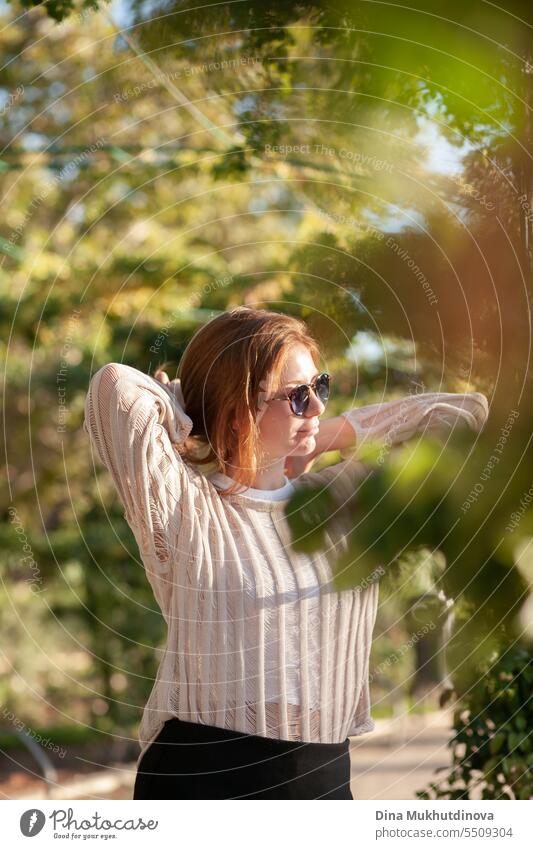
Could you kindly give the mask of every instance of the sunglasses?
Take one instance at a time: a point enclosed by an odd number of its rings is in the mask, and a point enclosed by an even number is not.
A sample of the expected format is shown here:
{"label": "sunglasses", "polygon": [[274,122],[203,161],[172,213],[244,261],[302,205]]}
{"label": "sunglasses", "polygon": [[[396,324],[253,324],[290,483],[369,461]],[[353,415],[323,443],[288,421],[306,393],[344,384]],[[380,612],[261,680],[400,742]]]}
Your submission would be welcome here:
{"label": "sunglasses", "polygon": [[325,404],[329,399],[331,375],[327,373],[321,373],[314,378],[311,384],[302,384],[295,387],[285,395],[273,397],[266,402],[277,400],[289,400],[290,406],[293,413],[297,416],[303,416],[307,410],[309,405],[311,394],[310,390],[312,389],[321,402]]}

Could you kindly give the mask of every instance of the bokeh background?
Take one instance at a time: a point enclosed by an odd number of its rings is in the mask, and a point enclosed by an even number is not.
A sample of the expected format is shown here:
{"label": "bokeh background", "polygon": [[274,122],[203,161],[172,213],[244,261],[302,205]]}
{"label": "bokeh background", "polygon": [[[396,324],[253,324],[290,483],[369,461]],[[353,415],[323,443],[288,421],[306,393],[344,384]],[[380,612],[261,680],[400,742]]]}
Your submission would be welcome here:
{"label": "bokeh background", "polygon": [[[95,464],[82,424],[84,399],[91,374],[108,361],[123,361],[151,374],[164,360],[176,363],[194,331],[218,312],[243,303],[301,315],[322,346],[325,367],[336,377],[328,414],[421,391],[483,391],[490,401],[490,419],[480,436],[452,432],[443,444],[421,440],[378,459],[376,473],[351,509],[357,526],[342,581],[356,581],[358,566],[386,565],[370,668],[375,719],[451,711],[441,748],[447,769],[412,790],[444,798],[531,798],[533,756],[531,555],[533,483],[532,445],[531,298],[533,289],[532,26],[529,4],[474,2],[227,2],[207,6],[184,2],[7,2],[0,0],[0,352],[2,360],[3,480],[0,496],[0,795],[35,798],[43,769],[55,788],[90,770],[108,778],[137,756],[136,731],[165,643],[164,625],[107,471]],[[315,517],[295,511],[294,527],[310,548],[317,542]],[[103,782],[91,793],[105,799],[117,791]],[[377,779],[376,798],[387,798],[387,775]],[[316,461],[315,467],[340,459],[332,453]]]}

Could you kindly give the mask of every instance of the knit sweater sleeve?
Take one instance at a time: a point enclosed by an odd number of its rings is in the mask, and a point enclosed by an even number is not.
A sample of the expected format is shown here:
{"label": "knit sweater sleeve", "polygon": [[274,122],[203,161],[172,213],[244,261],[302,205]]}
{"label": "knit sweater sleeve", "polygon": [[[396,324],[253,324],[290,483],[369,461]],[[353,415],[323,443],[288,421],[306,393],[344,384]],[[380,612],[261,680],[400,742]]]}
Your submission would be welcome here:
{"label": "knit sweater sleeve", "polygon": [[477,392],[463,394],[434,392],[407,396],[396,400],[349,409],[341,414],[347,418],[354,430],[354,444],[340,451],[342,461],[318,471],[310,471],[299,476],[296,480],[298,484],[329,485],[343,498],[349,498],[361,482],[372,472],[372,467],[359,459],[360,448],[365,444],[372,442],[379,444],[385,448],[396,445],[422,433],[441,435],[448,433],[457,426],[462,427],[466,426],[475,431],[480,431],[488,418],[488,403],[484,394]]}
{"label": "knit sweater sleeve", "polygon": [[444,434],[457,426],[466,426],[475,431],[481,430],[488,417],[488,400],[481,392],[463,393],[434,392],[411,395],[391,401],[374,404],[348,410],[341,414],[349,420],[355,432],[354,445],[341,451],[341,456],[347,457],[369,442],[377,442],[387,447],[406,441],[419,433]]}
{"label": "knit sweater sleeve", "polygon": [[180,516],[180,497],[184,487],[188,486],[188,475],[184,463],[171,444],[183,442],[192,427],[192,421],[186,414],[179,397],[179,386],[168,387],[151,377],[128,365],[111,362],[99,369],[91,379],[85,403],[85,416],[83,425],[100,459],[109,471],[125,511],[124,515],[134,533],[146,566],[148,562],[159,572],[166,571],[171,563],[173,542],[176,538]]}

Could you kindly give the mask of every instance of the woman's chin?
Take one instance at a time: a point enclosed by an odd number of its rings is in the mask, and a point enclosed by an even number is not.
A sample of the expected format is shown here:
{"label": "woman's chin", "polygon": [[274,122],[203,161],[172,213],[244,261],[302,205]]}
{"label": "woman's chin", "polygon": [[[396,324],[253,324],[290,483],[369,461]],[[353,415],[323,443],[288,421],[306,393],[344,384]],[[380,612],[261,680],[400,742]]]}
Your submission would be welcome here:
{"label": "woman's chin", "polygon": [[316,446],[316,442],[315,435],[296,434],[295,443],[295,449],[290,453],[296,456],[304,456],[312,452]]}

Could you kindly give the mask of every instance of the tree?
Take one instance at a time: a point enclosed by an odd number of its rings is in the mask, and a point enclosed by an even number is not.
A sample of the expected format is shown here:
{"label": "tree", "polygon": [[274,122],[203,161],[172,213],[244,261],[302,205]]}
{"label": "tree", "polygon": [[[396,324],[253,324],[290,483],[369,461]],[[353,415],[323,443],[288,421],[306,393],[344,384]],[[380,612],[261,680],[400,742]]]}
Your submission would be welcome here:
{"label": "tree", "polygon": [[[0,321],[7,388],[4,399],[8,489],[2,502],[10,577],[21,585],[28,578],[7,509],[15,503],[59,612],[82,620],[98,665],[89,685],[111,710],[131,715],[131,708],[113,704],[118,658],[130,650],[138,667],[151,662],[151,646],[130,646],[145,612],[114,629],[109,625],[130,589],[152,611],[149,591],[140,587],[135,548],[106,476],[95,475],[80,428],[88,377],[102,363],[121,359],[152,372],[161,361],[178,358],[194,330],[214,312],[243,301],[303,315],[337,369],[339,393],[331,408],[345,406],[360,381],[357,403],[424,388],[485,391],[492,403],[488,427],[474,445],[458,433],[444,447],[418,443],[389,458],[344,509],[356,532],[342,575],[347,582],[371,562],[390,564],[391,580],[403,555],[424,545],[445,555],[438,586],[456,605],[455,629],[448,650],[458,692],[467,698],[464,656],[471,658],[470,671],[501,649],[523,639],[523,605],[530,579],[524,554],[531,536],[528,494],[532,431],[530,347],[531,253],[531,49],[522,5],[511,1],[504,9],[468,3],[422,3],[419,8],[358,2],[222,4],[195,11],[191,2],[125,6],[130,25],[121,32],[106,3],[23,3],[26,13],[2,32],[1,176],[3,201]],[[79,598],[71,593],[59,570],[64,555],[82,568]],[[117,572],[100,561],[113,544]],[[309,529],[304,508],[296,517],[298,534]],[[135,680],[139,705],[150,682]],[[150,641],[155,644],[160,632],[152,619]],[[94,719],[102,724],[102,704],[96,701]]]}

